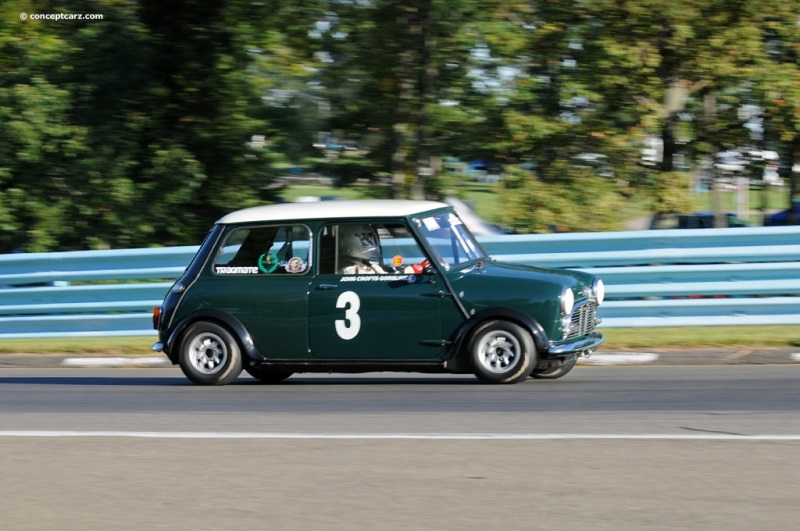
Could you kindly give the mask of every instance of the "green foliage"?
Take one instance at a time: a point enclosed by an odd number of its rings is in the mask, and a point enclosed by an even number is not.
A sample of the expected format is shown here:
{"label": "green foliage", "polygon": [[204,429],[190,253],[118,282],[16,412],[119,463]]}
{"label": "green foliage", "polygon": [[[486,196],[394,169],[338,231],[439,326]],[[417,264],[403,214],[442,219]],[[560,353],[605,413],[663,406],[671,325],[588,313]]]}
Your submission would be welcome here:
{"label": "green foliage", "polygon": [[362,155],[346,155],[346,154],[330,161],[327,166],[328,174],[334,178],[335,186],[342,187],[350,185],[359,180],[368,181],[374,180],[377,167],[370,159]]}
{"label": "green foliage", "polygon": [[[679,162],[695,170],[703,158],[723,149],[745,146],[779,150],[791,195],[800,195],[797,178],[788,168],[800,161],[800,64],[796,2],[629,0],[406,0],[273,2],[177,0],[80,0],[68,4],[43,0],[0,4],[0,252],[196,244],[213,221],[227,211],[278,199],[284,169],[300,163],[348,188],[361,179],[374,183],[370,195],[433,197],[459,190],[458,174],[439,169],[435,161],[451,157],[500,163],[510,171],[503,178],[504,224],[523,230],[604,230],[618,227],[622,201],[653,204],[656,211],[686,210],[688,187]],[[19,12],[103,13],[100,21],[21,21]],[[654,137],[663,141],[665,157],[657,165],[641,166],[642,143]],[[326,159],[319,141],[359,146],[357,151]],[[534,168],[530,174],[512,169],[523,162]]]}
{"label": "green foliage", "polygon": [[[104,14],[103,21],[20,21],[18,10],[0,21],[0,200],[0,223],[11,230],[0,233],[0,253],[16,249],[35,251],[197,243],[213,221],[229,210],[273,199],[268,183],[273,177],[272,165],[280,156],[250,143],[254,135],[269,136],[269,126],[259,115],[264,110],[246,67],[249,60],[243,47],[236,46],[230,16],[239,7],[188,0],[165,3],[104,1],[75,3],[66,12]],[[30,13],[66,11],[43,2],[30,7]]]}
{"label": "green foliage", "polygon": [[589,169],[575,167],[558,161],[552,166],[553,170],[562,174],[560,182],[556,184],[545,181],[534,174],[523,170],[511,169],[501,192],[501,201],[504,206],[501,224],[519,232],[607,231],[621,229],[620,220],[616,213],[623,209],[625,200],[617,190],[614,181],[594,175]]}
{"label": "green foliage", "polygon": [[687,213],[693,211],[693,201],[689,191],[689,184],[690,180],[687,174],[679,172],[672,172],[668,173],[661,173],[658,179],[655,183],[653,192],[654,200],[654,211],[658,213]]}

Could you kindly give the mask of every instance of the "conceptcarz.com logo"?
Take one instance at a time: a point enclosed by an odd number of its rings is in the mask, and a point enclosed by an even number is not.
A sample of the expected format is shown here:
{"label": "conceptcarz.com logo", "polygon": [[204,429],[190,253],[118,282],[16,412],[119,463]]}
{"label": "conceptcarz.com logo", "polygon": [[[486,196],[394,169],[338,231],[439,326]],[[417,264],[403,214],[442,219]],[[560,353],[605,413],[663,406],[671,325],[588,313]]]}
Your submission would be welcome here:
{"label": "conceptcarz.com logo", "polygon": [[19,16],[21,21],[32,20],[49,20],[53,21],[72,20],[103,20],[104,18],[103,14],[66,13],[39,13],[29,14],[22,11]]}

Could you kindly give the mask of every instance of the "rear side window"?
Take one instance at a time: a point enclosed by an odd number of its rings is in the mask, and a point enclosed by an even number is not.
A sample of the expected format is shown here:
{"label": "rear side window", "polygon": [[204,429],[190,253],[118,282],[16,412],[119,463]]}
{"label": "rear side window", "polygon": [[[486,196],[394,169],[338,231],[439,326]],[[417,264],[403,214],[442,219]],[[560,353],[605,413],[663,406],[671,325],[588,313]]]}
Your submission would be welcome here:
{"label": "rear side window", "polygon": [[310,260],[310,230],[304,225],[272,225],[274,226],[242,227],[229,233],[219,251],[213,266],[214,273],[218,275],[265,275],[304,274],[309,270]]}

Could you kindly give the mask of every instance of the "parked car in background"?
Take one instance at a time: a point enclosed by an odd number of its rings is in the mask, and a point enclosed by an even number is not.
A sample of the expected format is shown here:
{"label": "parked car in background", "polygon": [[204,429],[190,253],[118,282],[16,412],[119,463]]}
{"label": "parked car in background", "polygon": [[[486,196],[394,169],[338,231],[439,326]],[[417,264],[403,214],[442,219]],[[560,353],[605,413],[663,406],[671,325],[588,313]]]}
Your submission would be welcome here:
{"label": "parked car in background", "polygon": [[486,383],[515,383],[529,378],[557,379],[570,372],[579,356],[587,356],[603,342],[603,335],[595,330],[598,306],[604,301],[604,283],[591,273],[504,263],[490,259],[452,207],[437,201],[373,201],[289,203],[244,209],[224,216],[214,225],[191,263],[152,315],[160,337],[153,349],[164,352],[195,384],[221,385],[233,382],[243,370],[263,382],[280,382],[294,373],[390,371],[472,373]]}
{"label": "parked car in background", "polygon": [[[651,220],[650,229],[690,229],[715,228],[715,213],[712,211],[699,211],[691,214],[682,214],[674,213],[664,214],[655,214]],[[727,227],[744,227],[749,226],[747,222],[737,217],[735,213],[729,212],[724,213],[727,223]]]}
{"label": "parked car in background", "polygon": [[[722,176],[735,177],[745,177],[750,180],[750,184],[759,185],[782,185],[783,183],[778,173],[779,163],[778,152],[765,150],[744,150],[740,151],[732,150],[718,153],[715,157],[714,167]],[[760,175],[753,176],[754,171]]]}
{"label": "parked car in background", "polygon": [[[789,218],[790,208],[765,217],[765,226],[783,226],[789,224]],[[794,224],[800,224],[800,199],[794,199],[792,202],[792,206],[791,210],[794,214]]]}

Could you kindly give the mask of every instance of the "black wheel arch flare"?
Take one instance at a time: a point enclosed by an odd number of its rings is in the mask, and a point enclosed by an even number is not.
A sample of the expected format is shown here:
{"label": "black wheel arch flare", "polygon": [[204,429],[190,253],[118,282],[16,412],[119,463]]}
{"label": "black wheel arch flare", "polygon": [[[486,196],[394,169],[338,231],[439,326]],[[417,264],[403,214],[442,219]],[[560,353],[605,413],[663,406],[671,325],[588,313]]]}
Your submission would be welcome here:
{"label": "black wheel arch flare", "polygon": [[526,329],[532,335],[536,349],[540,353],[546,352],[550,342],[549,338],[541,325],[529,315],[519,310],[508,307],[495,307],[481,310],[462,323],[451,337],[451,349],[447,361],[448,366],[460,366],[464,357],[465,347],[473,331],[483,323],[493,320],[505,320],[513,322]]}
{"label": "black wheel arch flare", "polygon": [[177,363],[179,343],[185,330],[194,323],[201,321],[206,321],[215,323],[228,329],[238,342],[240,347],[246,358],[257,360],[263,360],[263,356],[256,350],[249,333],[242,323],[235,317],[223,311],[212,309],[204,309],[193,313],[180,321],[173,329],[166,344],[165,351],[173,363]]}

